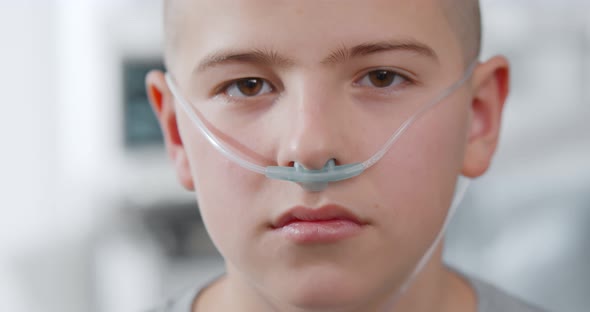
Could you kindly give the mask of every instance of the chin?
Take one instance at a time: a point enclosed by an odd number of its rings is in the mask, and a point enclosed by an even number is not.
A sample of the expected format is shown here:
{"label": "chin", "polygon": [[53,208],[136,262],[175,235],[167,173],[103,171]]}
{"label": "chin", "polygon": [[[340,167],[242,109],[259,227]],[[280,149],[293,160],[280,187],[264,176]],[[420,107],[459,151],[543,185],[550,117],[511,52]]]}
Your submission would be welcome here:
{"label": "chin", "polygon": [[311,269],[304,273],[301,272],[291,273],[290,278],[284,280],[288,283],[281,284],[282,288],[283,298],[293,306],[306,311],[335,311],[346,310],[351,308],[364,306],[371,294],[370,287],[371,283],[369,278],[364,278],[356,277],[348,272],[319,268],[315,269]]}

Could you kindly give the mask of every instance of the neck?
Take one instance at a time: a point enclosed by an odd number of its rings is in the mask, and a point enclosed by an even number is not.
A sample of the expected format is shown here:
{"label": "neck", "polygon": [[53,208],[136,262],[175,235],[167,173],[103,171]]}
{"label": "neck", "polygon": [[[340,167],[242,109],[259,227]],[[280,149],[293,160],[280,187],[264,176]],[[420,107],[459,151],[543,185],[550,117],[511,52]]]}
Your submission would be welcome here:
{"label": "neck", "polygon": [[442,257],[443,244],[441,243],[437,248],[431,259],[410,285],[406,292],[401,295],[398,302],[390,309],[386,312],[424,312],[428,311],[457,312],[472,312],[476,311],[476,301],[475,294],[468,282],[455,272],[443,264]]}
{"label": "neck", "polygon": [[[446,267],[442,262],[442,243],[438,247],[431,259],[403,293],[399,294],[399,285],[384,296],[377,296],[359,304],[355,307],[343,307],[327,310],[303,310],[284,302],[269,297],[255,287],[230,265],[227,265],[227,275],[219,280],[203,292],[195,306],[195,311],[234,311],[255,312],[261,311],[276,312],[365,312],[369,311],[380,312],[425,312],[429,311],[454,312],[476,312],[476,303],[475,294],[467,282],[456,273]],[[393,297],[397,297],[393,305],[390,305]]]}

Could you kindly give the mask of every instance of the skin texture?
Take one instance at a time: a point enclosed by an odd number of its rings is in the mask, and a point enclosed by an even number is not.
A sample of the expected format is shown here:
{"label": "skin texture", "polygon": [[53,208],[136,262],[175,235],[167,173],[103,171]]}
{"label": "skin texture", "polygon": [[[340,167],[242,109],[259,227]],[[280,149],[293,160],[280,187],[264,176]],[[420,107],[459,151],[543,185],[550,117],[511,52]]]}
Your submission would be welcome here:
{"label": "skin texture", "polygon": [[[147,77],[148,94],[163,131],[167,149],[183,186],[196,192],[202,216],[210,236],[226,261],[227,274],[204,292],[194,306],[200,311],[382,311],[384,305],[399,288],[439,231],[451,202],[456,176],[478,177],[488,169],[498,140],[502,108],[508,92],[508,63],[502,56],[478,64],[473,75],[462,88],[429,111],[413,125],[379,163],[358,177],[330,185],[325,191],[310,194],[294,183],[272,180],[245,170],[220,156],[177,107],[161,72],[153,71]],[[275,88],[255,103],[273,103],[273,118],[261,119],[265,130],[257,136],[258,149],[272,165],[290,166],[295,160],[308,168],[320,168],[331,157],[343,164],[363,159],[381,145],[390,133],[383,128],[394,115],[369,110],[396,99],[403,102],[431,98],[463,75],[467,50],[439,1],[339,0],[336,7],[331,0],[278,1],[274,0],[178,1],[167,12],[167,67],[189,100],[210,116],[223,109],[212,94],[215,85],[235,78],[260,77],[271,82]],[[343,205],[367,222],[361,234],[332,244],[300,245],[287,241],[269,230],[269,223],[283,212],[296,205],[318,207],[330,203]],[[475,311],[475,298],[468,285],[441,263],[442,245],[395,307],[397,311]],[[434,58],[407,51],[386,51],[329,65],[322,62],[334,49],[383,40],[412,40],[428,46],[438,55]],[[272,50],[290,60],[289,66],[264,65],[239,62],[211,68],[202,72],[194,70],[203,59],[218,49],[243,49]],[[395,95],[377,96],[373,89],[357,87],[358,75],[374,67],[398,68],[416,73],[417,83],[395,89]],[[228,130],[256,133],[256,126]]]}

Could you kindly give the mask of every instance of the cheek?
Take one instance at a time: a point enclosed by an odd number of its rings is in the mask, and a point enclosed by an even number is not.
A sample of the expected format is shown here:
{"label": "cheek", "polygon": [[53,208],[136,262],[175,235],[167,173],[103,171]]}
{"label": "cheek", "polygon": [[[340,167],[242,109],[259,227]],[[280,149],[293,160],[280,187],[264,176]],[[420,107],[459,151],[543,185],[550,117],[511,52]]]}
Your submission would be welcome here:
{"label": "cheek", "polygon": [[374,181],[371,186],[375,192],[375,198],[379,198],[379,205],[375,206],[376,214],[384,217],[379,221],[387,225],[380,228],[385,236],[395,238],[402,250],[408,250],[420,254],[432,241],[440,229],[452,200],[456,179],[460,173],[465,143],[466,116],[460,105],[445,106],[442,104],[415,122],[371,172],[370,180]]}
{"label": "cheek", "polygon": [[227,159],[197,132],[188,130],[183,137],[183,141],[189,160],[192,175],[195,185],[196,195],[201,215],[208,232],[215,245],[223,256],[243,245],[248,233],[259,225],[260,221],[254,217],[260,213],[255,210],[262,209],[261,205],[257,204],[257,200],[260,189],[264,187],[266,178],[262,175],[254,173],[240,167]]}

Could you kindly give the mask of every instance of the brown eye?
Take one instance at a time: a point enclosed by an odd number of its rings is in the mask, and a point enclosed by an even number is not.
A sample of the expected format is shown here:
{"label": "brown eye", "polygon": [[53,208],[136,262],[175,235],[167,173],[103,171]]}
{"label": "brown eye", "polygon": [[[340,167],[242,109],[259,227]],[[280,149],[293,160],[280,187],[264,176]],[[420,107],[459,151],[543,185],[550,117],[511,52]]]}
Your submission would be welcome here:
{"label": "brown eye", "polygon": [[369,73],[369,78],[374,86],[379,87],[386,87],[391,85],[394,80],[396,76],[396,74],[391,71],[383,70],[376,70],[378,71],[373,71]]}
{"label": "brown eye", "polygon": [[228,96],[233,97],[252,97],[267,93],[273,90],[268,82],[263,79],[259,78],[244,78],[235,81],[228,86],[225,92]]}
{"label": "brown eye", "polygon": [[393,71],[389,70],[379,69],[370,72],[363,77],[359,82],[360,85],[373,87],[380,88],[384,88],[401,84],[408,80],[401,75]]}
{"label": "brown eye", "polygon": [[241,93],[242,92],[244,95],[249,96],[253,96],[257,94],[262,88],[263,84],[262,80],[255,78],[246,78],[248,79],[244,79],[237,82],[237,86]]}

